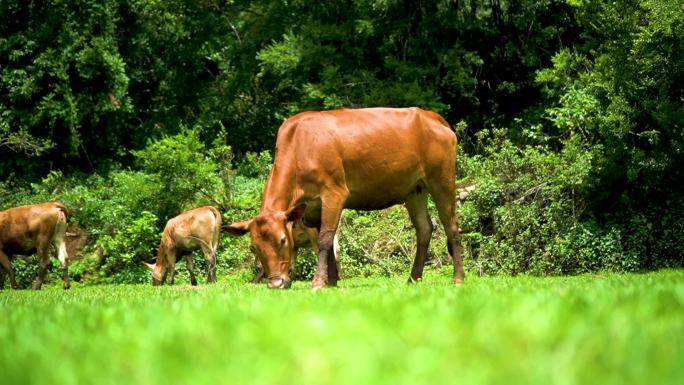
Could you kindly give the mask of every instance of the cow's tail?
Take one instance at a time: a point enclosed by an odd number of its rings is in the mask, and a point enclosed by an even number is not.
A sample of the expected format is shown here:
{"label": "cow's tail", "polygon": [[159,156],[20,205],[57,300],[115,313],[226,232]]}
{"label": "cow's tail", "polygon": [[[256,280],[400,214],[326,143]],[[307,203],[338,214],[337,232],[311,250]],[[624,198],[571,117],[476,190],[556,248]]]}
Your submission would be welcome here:
{"label": "cow's tail", "polygon": [[57,235],[60,239],[63,239],[66,233],[68,216],[68,211],[65,205],[59,202],[55,202],[54,205],[57,210],[58,208],[57,214],[57,218],[55,226],[55,231]]}
{"label": "cow's tail", "polygon": [[69,220],[68,219],[69,214],[67,209],[65,205],[63,203],[59,202],[53,202],[54,206],[59,209],[62,213],[65,221]]}
{"label": "cow's tail", "polygon": [[210,248],[215,256],[217,251],[219,240],[220,235],[222,228],[222,217],[219,210],[213,206],[209,206],[210,211],[211,211],[215,218],[214,227],[212,233],[212,244]]}
{"label": "cow's tail", "polygon": [[186,238],[193,239],[198,241],[202,243],[203,245],[207,247],[211,250],[213,250],[212,245],[209,244],[205,241],[198,237],[192,236],[193,235],[189,235],[184,238]]}
{"label": "cow's tail", "polygon": [[65,240],[68,223],[67,225],[68,212],[64,204],[55,201],[54,207],[56,208],[56,218],[51,243],[54,245],[57,251],[57,257],[59,260],[64,272],[64,287],[65,289],[69,287],[68,276],[68,252],[67,252]]}

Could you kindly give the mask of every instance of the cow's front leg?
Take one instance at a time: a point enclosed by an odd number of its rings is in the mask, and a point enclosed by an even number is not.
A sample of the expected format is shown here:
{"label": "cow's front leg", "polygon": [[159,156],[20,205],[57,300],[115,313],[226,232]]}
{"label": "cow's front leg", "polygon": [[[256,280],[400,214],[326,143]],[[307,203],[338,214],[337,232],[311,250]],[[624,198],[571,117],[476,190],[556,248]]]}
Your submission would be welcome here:
{"label": "cow's front leg", "polygon": [[169,280],[169,285],[174,285],[175,281],[175,265],[171,265],[168,270]]}
{"label": "cow's front leg", "polygon": [[168,284],[173,285],[175,281],[175,264],[179,257],[182,257],[175,248],[170,248],[172,249],[167,250],[165,258],[166,258],[166,267],[167,265],[165,276],[168,276]]}
{"label": "cow's front leg", "polygon": [[[340,278],[341,280],[341,270],[339,254],[339,231],[335,233],[333,241],[333,250],[334,258],[332,261],[330,257],[331,254],[328,254],[328,284],[331,286],[336,286]],[[318,229],[310,229],[308,232],[308,236],[311,241],[315,256],[319,254],[318,241]]]}
{"label": "cow's front leg", "polygon": [[10,284],[12,289],[17,289],[17,284],[15,278],[14,272],[8,255],[7,255],[0,249],[0,266],[1,273],[0,289],[4,288],[5,272],[10,276]]}
{"label": "cow's front leg", "polygon": [[[329,278],[333,278],[330,283],[336,285],[338,277],[336,266],[334,262],[334,253],[332,252],[335,230],[321,230],[319,233],[318,244],[319,250],[317,268],[312,283],[312,289],[324,288],[329,281]],[[329,263],[332,255],[333,262]]]}
{"label": "cow's front leg", "polygon": [[335,243],[336,235],[334,235],[333,241],[333,245],[327,256],[328,285],[335,287],[340,278],[339,267],[335,250]]}
{"label": "cow's front leg", "polygon": [[318,246],[319,250],[318,257],[317,269],[312,282],[312,289],[318,289],[325,287],[329,279],[331,285],[335,286],[339,278],[339,272],[335,261],[334,242],[342,211],[348,192],[345,190],[336,192],[329,192],[322,194],[321,201],[321,223],[318,236]]}

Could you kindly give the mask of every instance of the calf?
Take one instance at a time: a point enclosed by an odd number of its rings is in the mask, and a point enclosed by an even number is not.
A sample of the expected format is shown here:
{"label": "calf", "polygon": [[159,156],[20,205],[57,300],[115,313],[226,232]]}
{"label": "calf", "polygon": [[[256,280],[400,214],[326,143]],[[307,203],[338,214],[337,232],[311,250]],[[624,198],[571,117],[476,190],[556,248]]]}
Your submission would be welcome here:
{"label": "calf", "polygon": [[0,266],[0,289],[4,288],[5,274],[9,274],[12,289],[16,289],[17,285],[14,272],[11,265],[11,260],[14,255],[26,255],[37,253],[39,260],[39,267],[37,277],[33,285],[33,289],[39,290],[43,283],[49,263],[49,247],[54,244],[63,272],[63,289],[69,289],[70,285],[68,275],[68,258],[66,250],[65,239],[68,213],[66,207],[60,202],[50,202],[40,204],[15,207],[0,212]]}
{"label": "calf", "polygon": [[192,256],[193,251],[201,249],[208,263],[207,268],[207,283],[216,282],[216,252],[218,245],[222,221],[220,213],[216,208],[208,206],[187,211],[171,219],[167,223],[163,232],[155,264],[146,264],[152,271],[153,285],[162,285],[169,274],[169,284],[174,284],[175,262],[185,256],[192,285],[198,285],[194,272],[194,262]]}

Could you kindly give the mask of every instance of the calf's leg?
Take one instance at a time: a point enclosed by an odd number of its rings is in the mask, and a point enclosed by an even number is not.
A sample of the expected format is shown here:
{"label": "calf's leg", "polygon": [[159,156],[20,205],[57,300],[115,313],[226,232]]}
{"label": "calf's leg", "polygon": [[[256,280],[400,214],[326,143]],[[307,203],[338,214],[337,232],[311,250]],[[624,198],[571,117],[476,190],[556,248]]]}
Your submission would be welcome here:
{"label": "calf's leg", "polygon": [[70,288],[70,285],[68,273],[68,257],[66,249],[66,245],[63,238],[57,238],[57,236],[53,242],[57,250],[57,257],[60,262],[63,274],[63,287],[65,290]]}
{"label": "calf's leg", "polygon": [[192,254],[193,253],[187,253],[185,256],[186,260],[186,264],[190,277],[191,285],[193,286],[197,286],[197,280],[194,271],[194,260]]}
{"label": "calf's leg", "polygon": [[40,290],[44,281],[50,261],[46,251],[42,252],[38,252],[39,260],[38,262],[39,266],[37,276],[33,284],[32,288],[35,290]]}
{"label": "calf's leg", "polygon": [[39,267],[36,280],[34,281],[33,288],[35,290],[41,289],[43,283],[47,272],[48,267],[50,263],[49,256],[49,250],[54,234],[54,233],[43,236],[39,236],[37,242],[37,251]]}
{"label": "calf's leg", "polygon": [[207,283],[212,283],[216,282],[216,256],[215,251],[208,247],[202,245],[202,251],[206,259],[207,263]]}
{"label": "calf's leg", "polygon": [[15,279],[15,275],[8,255],[1,250],[0,251],[0,275],[1,273],[0,289],[4,288],[5,272],[9,275],[11,288],[17,290],[17,284]]}

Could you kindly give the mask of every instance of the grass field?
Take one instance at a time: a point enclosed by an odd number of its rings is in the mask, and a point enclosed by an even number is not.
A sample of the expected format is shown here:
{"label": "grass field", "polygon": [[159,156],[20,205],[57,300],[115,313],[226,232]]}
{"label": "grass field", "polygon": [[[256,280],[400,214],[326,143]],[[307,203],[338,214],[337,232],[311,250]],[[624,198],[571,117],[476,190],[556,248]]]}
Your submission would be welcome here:
{"label": "grass field", "polygon": [[210,286],[155,287],[135,285],[76,287],[67,292],[51,287],[41,291],[0,291],[0,384],[346,384],[678,384],[684,382],[684,270],[631,275],[605,274],[557,278],[505,277],[480,278],[471,275],[460,288],[449,284],[448,270],[429,273],[421,284],[406,286],[405,277],[344,280],[339,288],[312,292],[306,282],[297,282],[290,291],[271,291],[262,286],[229,281]]}

